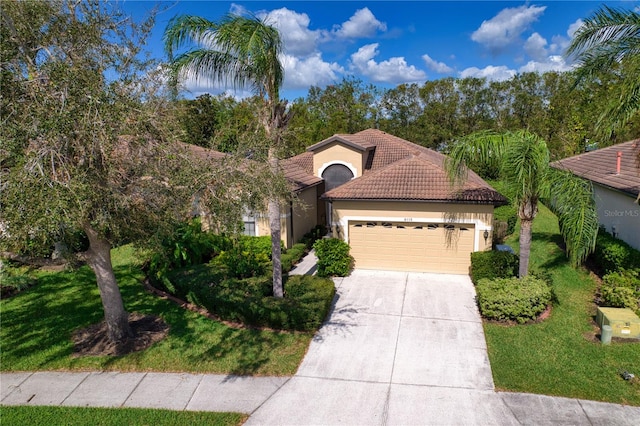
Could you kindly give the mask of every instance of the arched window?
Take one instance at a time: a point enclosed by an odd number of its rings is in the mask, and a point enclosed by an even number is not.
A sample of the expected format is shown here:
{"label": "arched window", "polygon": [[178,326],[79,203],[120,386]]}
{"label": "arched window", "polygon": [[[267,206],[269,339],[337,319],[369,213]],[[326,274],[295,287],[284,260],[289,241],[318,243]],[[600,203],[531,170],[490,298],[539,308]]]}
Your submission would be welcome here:
{"label": "arched window", "polygon": [[325,182],[325,190],[328,191],[341,185],[351,180],[354,176],[350,169],[344,165],[338,164],[334,164],[327,167],[322,173],[322,177]]}

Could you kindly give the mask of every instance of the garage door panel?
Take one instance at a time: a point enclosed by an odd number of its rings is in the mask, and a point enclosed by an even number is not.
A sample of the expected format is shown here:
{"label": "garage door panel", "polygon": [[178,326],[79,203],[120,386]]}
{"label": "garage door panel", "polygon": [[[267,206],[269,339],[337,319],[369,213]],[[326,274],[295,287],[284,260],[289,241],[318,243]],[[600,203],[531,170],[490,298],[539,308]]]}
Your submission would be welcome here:
{"label": "garage door panel", "polygon": [[364,222],[351,222],[349,226],[349,242],[351,246],[351,253],[355,260],[356,268],[369,269],[383,269],[424,272],[467,273],[470,263],[470,254],[473,250],[474,242],[474,230],[473,225],[449,225],[447,230],[443,224],[411,223],[387,223],[383,226],[381,221],[368,223]]}

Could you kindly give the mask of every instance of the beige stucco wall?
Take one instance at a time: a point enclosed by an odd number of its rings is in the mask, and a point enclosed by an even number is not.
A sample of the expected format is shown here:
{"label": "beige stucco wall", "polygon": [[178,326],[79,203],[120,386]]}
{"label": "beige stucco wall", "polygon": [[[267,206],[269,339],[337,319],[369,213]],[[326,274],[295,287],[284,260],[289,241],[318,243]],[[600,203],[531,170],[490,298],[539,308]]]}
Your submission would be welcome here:
{"label": "beige stucco wall", "polygon": [[[300,241],[301,238],[317,224],[317,215],[318,201],[317,186],[306,189],[297,194],[297,199],[293,201],[292,205],[287,203],[281,205],[281,239],[287,248]],[[270,231],[268,214],[263,212],[256,216],[256,236],[270,236]],[[293,216],[293,223],[290,222]]]}
{"label": "beige stucco wall", "polygon": [[[470,224],[474,225],[475,238],[474,251],[489,250],[492,245],[492,229],[493,205],[458,204],[438,203],[366,201],[333,201],[332,206],[332,226],[333,236],[343,239],[348,242],[348,222],[357,220],[364,221],[371,220],[416,223],[447,223]],[[483,234],[486,229],[489,233],[489,237],[485,242]]]}
{"label": "beige stucco wall", "polygon": [[325,168],[332,164],[341,164],[350,168],[355,177],[361,176],[366,160],[366,153],[361,152],[336,142],[327,145],[319,149],[314,151],[313,160],[313,166],[314,174],[318,177],[322,177],[321,175]]}
{"label": "beige stucco wall", "polygon": [[636,204],[633,197],[610,189],[600,185],[594,184],[594,196],[598,213],[599,223],[604,226],[609,233],[613,233],[613,228],[615,225],[617,237],[626,242],[633,247],[640,250],[640,205]]}
{"label": "beige stucco wall", "polygon": [[318,201],[317,186],[306,189],[297,194],[297,199],[293,201],[293,210],[292,223],[293,227],[292,242],[294,244],[300,241],[302,237],[317,225],[317,215]]}

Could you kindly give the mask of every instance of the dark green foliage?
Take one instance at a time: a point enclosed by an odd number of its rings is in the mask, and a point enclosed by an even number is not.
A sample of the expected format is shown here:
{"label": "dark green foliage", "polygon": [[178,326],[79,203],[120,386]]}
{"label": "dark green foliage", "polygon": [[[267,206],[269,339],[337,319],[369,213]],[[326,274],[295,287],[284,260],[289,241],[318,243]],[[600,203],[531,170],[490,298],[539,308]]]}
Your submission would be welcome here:
{"label": "dark green foliage", "polygon": [[37,279],[31,274],[28,268],[23,267],[17,268],[5,263],[0,269],[0,296],[5,297],[22,291],[36,284]]}
{"label": "dark green foliage", "polygon": [[313,229],[303,236],[300,242],[306,245],[309,250],[313,248],[313,244],[318,240],[322,238],[327,234],[327,230],[326,226],[322,225],[316,225]]}
{"label": "dark green foliage", "polygon": [[637,268],[640,264],[640,252],[629,245],[625,242],[614,237],[608,233],[602,228],[599,229],[595,250],[591,258],[593,259],[603,275],[613,272],[629,269]]}
{"label": "dark green foliage", "polygon": [[553,291],[545,281],[529,275],[522,278],[511,278],[483,279],[479,281],[476,288],[478,305],[481,313],[484,318],[501,321],[515,321],[521,324],[534,319],[546,309],[553,297]]}
{"label": "dark green foliage", "polygon": [[515,207],[511,205],[504,205],[506,206],[501,206],[494,209],[494,220],[495,220],[507,223],[507,227],[505,236],[511,235],[514,232],[517,220],[517,211]]}
{"label": "dark green foliage", "polygon": [[621,308],[628,308],[633,310],[640,315],[640,268],[633,270],[627,270],[609,273],[603,277],[603,282],[601,288],[602,299],[603,299],[602,305]]}
{"label": "dark green foliage", "polygon": [[289,278],[285,284],[285,298],[280,299],[272,297],[271,277],[264,276],[242,279],[231,278],[221,279],[221,274],[211,265],[200,265],[173,272],[170,280],[176,283],[176,296],[202,307],[224,320],[238,322],[249,325],[292,330],[311,331],[318,328],[326,316],[331,305],[335,291],[333,282],[328,279],[311,276],[294,276]]}
{"label": "dark green foliage", "polygon": [[304,243],[299,243],[294,245],[283,253],[281,257],[281,264],[283,273],[286,273],[290,271],[296,263],[298,263],[303,256],[307,253],[307,247]]}
{"label": "dark green foliage", "polygon": [[212,262],[213,265],[224,268],[227,276],[234,278],[246,278],[259,276],[264,274],[269,264],[269,259],[267,255],[258,251],[254,251],[250,248],[246,249],[239,242],[235,242],[229,249],[222,252]]}
{"label": "dark green foliage", "polygon": [[350,247],[346,242],[336,238],[328,238],[318,240],[314,243],[313,247],[318,258],[318,267],[317,274],[322,277],[335,276],[347,276],[351,271],[353,264],[353,258],[349,255]]}
{"label": "dark green foliage", "polygon": [[473,283],[477,285],[481,279],[508,278],[518,276],[519,260],[517,255],[504,251],[485,251],[483,252],[475,252],[471,253],[471,278]]}

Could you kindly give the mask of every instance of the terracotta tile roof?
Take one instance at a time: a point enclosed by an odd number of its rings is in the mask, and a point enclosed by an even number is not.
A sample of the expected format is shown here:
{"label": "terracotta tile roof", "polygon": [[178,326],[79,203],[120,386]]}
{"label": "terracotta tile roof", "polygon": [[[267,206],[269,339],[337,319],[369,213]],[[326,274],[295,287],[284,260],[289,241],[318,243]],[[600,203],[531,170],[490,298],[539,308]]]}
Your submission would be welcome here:
{"label": "terracotta tile roof", "polygon": [[[602,185],[621,191],[635,197],[640,193],[640,166],[637,162],[640,149],[640,139],[636,139],[627,142],[570,157],[552,163],[551,167],[568,170],[576,175]],[[617,171],[617,152],[622,152],[619,175]]]}
{"label": "terracotta tile roof", "polygon": [[312,172],[313,164],[313,159],[312,152],[305,156],[306,153],[301,156],[293,157],[289,159],[280,161],[280,165],[282,168],[285,176],[292,186],[292,191],[299,191],[308,187],[316,185],[323,181],[321,178],[314,176]]}
{"label": "terracotta tile roof", "polygon": [[189,151],[193,154],[205,160],[220,160],[226,158],[227,154],[214,150],[206,148],[191,144],[184,143],[180,143],[181,146]]}
{"label": "terracotta tile roof", "polygon": [[362,176],[324,194],[323,197],[329,199],[368,199],[473,202],[500,204],[506,203],[506,199],[492,188],[475,173],[470,172],[467,181],[463,187],[456,190],[452,189],[443,167],[445,155],[375,129],[369,129],[353,134],[339,134],[311,146],[306,153],[293,157],[287,161],[294,162],[313,177],[313,151],[331,143],[338,142],[351,146],[369,156]]}
{"label": "terracotta tile roof", "polygon": [[469,178],[461,188],[452,188],[445,172],[441,166],[435,163],[429,155],[421,153],[398,161],[346,183],[324,194],[323,198],[334,200],[407,200],[445,202],[457,202],[499,204],[504,204],[507,200],[487,184],[474,173],[470,171]]}

